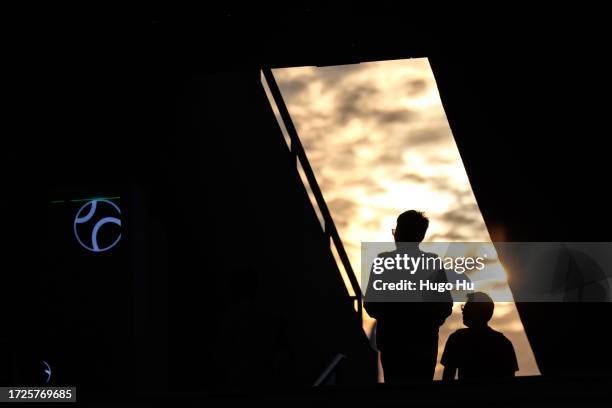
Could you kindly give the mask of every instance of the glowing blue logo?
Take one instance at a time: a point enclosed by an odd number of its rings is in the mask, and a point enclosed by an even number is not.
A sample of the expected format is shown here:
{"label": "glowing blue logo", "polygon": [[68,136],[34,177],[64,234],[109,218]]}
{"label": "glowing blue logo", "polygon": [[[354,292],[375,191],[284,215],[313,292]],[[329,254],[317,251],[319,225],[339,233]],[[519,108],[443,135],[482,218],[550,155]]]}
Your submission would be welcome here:
{"label": "glowing blue logo", "polygon": [[107,224],[113,224],[121,227],[120,210],[118,206],[110,201],[101,199],[94,199],[84,204],[77,213],[74,220],[74,233],[76,238],[80,245],[89,250],[95,252],[101,252],[108,251],[118,243],[121,237],[121,233],[119,229],[115,228],[111,229],[114,233],[109,240],[108,233],[101,241],[100,236],[100,228]]}
{"label": "glowing blue logo", "polygon": [[52,373],[50,365],[45,361],[43,361],[45,367],[44,372],[47,376],[46,381],[46,383],[50,383],[49,382],[51,378]]}

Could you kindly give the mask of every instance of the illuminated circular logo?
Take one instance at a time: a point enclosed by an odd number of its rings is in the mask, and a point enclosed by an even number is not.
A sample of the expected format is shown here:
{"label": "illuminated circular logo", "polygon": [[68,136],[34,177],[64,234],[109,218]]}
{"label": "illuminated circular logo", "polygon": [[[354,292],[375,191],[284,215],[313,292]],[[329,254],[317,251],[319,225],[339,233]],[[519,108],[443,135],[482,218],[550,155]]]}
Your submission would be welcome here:
{"label": "illuminated circular logo", "polygon": [[50,380],[52,375],[52,371],[50,365],[45,361],[43,361],[44,367],[44,372],[46,376],[46,383],[49,383]]}
{"label": "illuminated circular logo", "polygon": [[85,203],[76,214],[74,221],[74,233],[76,238],[80,245],[89,250],[95,252],[102,252],[107,251],[114,247],[119,241],[121,237],[121,222],[120,218],[121,214],[119,207],[110,201],[102,199],[95,199]]}

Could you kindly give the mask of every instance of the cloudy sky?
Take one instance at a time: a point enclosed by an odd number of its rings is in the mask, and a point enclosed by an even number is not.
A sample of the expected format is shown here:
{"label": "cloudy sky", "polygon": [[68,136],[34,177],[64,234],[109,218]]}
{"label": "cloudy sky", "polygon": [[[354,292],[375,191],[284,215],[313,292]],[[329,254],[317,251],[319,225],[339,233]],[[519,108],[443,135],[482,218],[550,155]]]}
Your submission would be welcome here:
{"label": "cloudy sky", "polygon": [[[392,241],[391,230],[399,213],[409,209],[424,210],[431,220],[426,240],[452,242],[489,242],[490,238],[473,194],[440,100],[436,84],[427,59],[411,59],[326,67],[300,67],[274,70],[274,74],[356,273],[360,274],[360,243],[370,241]],[[501,331],[513,342],[519,361],[519,375],[533,375],[539,373],[515,307],[512,303],[498,303],[490,326]],[[455,304],[453,314],[440,330],[440,355],[448,335],[462,326],[459,304]],[[505,272],[500,268],[497,285],[507,286]],[[374,321],[366,319],[366,328],[370,330]],[[438,365],[435,375],[440,379],[442,366]]]}

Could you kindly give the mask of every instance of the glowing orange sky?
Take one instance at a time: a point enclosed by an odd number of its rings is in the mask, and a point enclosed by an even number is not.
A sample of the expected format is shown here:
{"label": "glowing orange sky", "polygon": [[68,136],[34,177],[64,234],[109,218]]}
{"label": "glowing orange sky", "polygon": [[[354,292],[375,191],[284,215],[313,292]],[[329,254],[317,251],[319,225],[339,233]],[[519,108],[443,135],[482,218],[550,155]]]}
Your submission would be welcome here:
{"label": "glowing orange sky", "polygon": [[[360,273],[360,242],[365,241],[392,241],[391,232],[398,214],[407,209],[425,210],[431,221],[426,241],[489,242],[490,238],[479,210],[443,109],[432,72],[427,59],[412,59],[318,68],[314,67],[300,67],[274,70],[274,74],[356,273]],[[519,375],[535,375],[539,372],[514,304],[498,303],[490,326],[501,331],[513,342],[519,362]],[[462,326],[459,304],[455,304],[453,314],[440,330],[440,355],[449,334]],[[438,363],[435,378],[441,378],[441,367]],[[505,283],[505,274],[500,267],[500,281]]]}

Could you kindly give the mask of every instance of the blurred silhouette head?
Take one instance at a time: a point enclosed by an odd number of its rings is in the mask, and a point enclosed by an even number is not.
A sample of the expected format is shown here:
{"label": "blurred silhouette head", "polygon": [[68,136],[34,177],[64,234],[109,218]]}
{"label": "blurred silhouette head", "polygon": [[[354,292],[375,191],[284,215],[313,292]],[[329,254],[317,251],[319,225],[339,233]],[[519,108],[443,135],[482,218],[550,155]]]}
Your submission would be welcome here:
{"label": "blurred silhouette head", "polygon": [[394,233],[395,242],[421,242],[424,238],[429,225],[429,219],[421,212],[413,210],[409,210],[399,215],[397,219],[397,224]]}
{"label": "blurred silhouette head", "polygon": [[467,302],[462,306],[463,318],[463,323],[468,327],[473,327],[484,326],[491,319],[494,309],[494,303],[488,295],[482,292],[476,292],[467,295]]}

